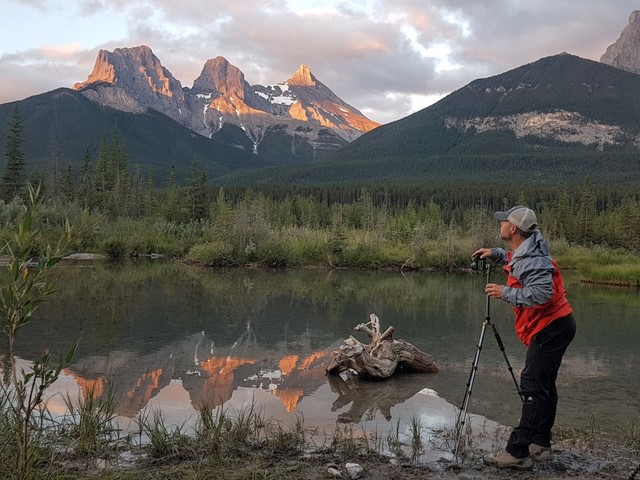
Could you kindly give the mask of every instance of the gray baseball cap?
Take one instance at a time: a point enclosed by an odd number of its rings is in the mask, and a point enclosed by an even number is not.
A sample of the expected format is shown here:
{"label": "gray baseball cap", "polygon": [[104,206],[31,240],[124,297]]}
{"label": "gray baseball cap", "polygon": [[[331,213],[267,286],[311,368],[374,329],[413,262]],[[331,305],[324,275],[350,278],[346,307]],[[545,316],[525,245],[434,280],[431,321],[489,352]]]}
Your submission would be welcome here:
{"label": "gray baseball cap", "polygon": [[537,226],[537,218],[535,213],[527,207],[523,206],[515,206],[504,212],[499,211],[494,213],[494,219],[501,221],[508,221],[523,231],[529,233],[534,231]]}

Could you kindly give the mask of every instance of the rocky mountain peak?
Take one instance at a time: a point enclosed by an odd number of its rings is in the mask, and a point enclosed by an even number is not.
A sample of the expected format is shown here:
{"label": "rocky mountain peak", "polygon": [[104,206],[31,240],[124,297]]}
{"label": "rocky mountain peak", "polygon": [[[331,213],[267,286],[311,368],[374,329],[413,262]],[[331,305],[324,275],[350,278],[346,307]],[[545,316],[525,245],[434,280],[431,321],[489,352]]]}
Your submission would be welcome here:
{"label": "rocky mountain peak", "polygon": [[301,64],[299,68],[286,83],[289,85],[302,86],[317,86],[317,79],[313,75],[309,67],[305,64]]}
{"label": "rocky mountain peak", "polygon": [[308,66],[303,64],[286,83],[266,86],[249,84],[241,70],[221,56],[207,60],[191,88],[184,88],[161,64],[149,47],[143,45],[138,47],[116,49],[112,52],[100,50],[94,69],[85,82],[78,83],[73,87],[91,100],[123,111],[140,113],[152,110],[162,113],[202,136],[211,137],[224,129],[222,136],[235,134],[234,129],[224,128],[232,125],[239,128],[248,139],[234,143],[244,149],[247,140],[253,153],[260,154],[260,145],[267,136],[277,137],[286,143],[293,156],[308,155],[304,149],[297,148],[295,142],[302,142],[314,147],[312,151],[333,150],[379,125],[342,100],[312,74]]}
{"label": "rocky mountain peak", "polygon": [[618,40],[607,48],[606,52],[602,56],[600,60],[603,63],[634,73],[640,74],[640,10],[635,10],[630,15],[628,25],[624,28]]}
{"label": "rocky mountain peak", "polygon": [[96,102],[125,111],[136,112],[142,112],[152,109],[172,117],[178,115],[184,100],[184,96],[181,83],[164,67],[148,46],[142,45],[137,47],[127,48],[118,48],[111,52],[104,50],[100,50],[93,70],[85,82],[76,83],[72,88],[83,93],[87,97]]}
{"label": "rocky mountain peak", "polygon": [[207,60],[199,77],[194,81],[193,90],[200,93],[207,93],[218,92],[226,96],[234,96],[243,100],[246,83],[244,75],[238,68],[230,63],[223,56],[218,56],[213,59]]}
{"label": "rocky mountain peak", "polygon": [[100,50],[93,70],[86,81],[74,84],[73,89],[80,91],[104,83],[111,84],[118,87],[141,94],[150,93],[167,97],[182,96],[182,88],[180,82],[173,77],[169,71],[164,68],[159,60],[148,46],[142,45],[137,47],[127,48],[118,48],[111,52],[104,50]]}

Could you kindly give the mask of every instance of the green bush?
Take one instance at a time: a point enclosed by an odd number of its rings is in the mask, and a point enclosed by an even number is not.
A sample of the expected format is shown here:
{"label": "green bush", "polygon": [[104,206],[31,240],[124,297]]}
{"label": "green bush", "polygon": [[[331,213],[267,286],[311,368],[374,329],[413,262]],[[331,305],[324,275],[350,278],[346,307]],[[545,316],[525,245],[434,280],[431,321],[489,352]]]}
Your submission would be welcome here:
{"label": "green bush", "polygon": [[320,230],[294,229],[294,230],[282,232],[283,241],[291,246],[289,247],[296,262],[300,264],[310,265],[325,264],[330,253],[330,248],[328,236],[326,232]]}
{"label": "green bush", "polygon": [[264,265],[268,267],[283,267],[296,265],[298,262],[293,253],[289,245],[287,245],[279,239],[273,239],[268,241],[259,248],[257,250],[257,260]]}
{"label": "green bush", "polygon": [[101,247],[101,251],[111,258],[115,259],[124,256],[126,252],[126,248],[125,244],[123,240],[119,238],[108,238],[102,243]]}
{"label": "green bush", "polygon": [[384,265],[383,264],[378,248],[370,244],[364,243],[349,244],[346,249],[342,253],[340,257],[340,266],[359,268],[378,268]]}
{"label": "green bush", "polygon": [[229,244],[218,241],[213,241],[194,245],[187,254],[187,260],[209,266],[229,266],[236,265],[240,263],[234,254],[233,247]]}

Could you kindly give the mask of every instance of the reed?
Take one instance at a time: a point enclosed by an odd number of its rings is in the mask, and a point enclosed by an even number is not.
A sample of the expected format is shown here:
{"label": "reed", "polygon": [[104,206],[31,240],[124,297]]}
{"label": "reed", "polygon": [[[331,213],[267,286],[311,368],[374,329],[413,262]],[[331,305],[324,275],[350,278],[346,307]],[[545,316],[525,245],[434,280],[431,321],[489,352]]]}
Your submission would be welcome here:
{"label": "reed", "polygon": [[414,414],[411,416],[410,421],[411,447],[411,457],[412,461],[416,461],[419,457],[421,453],[423,448],[422,431],[422,423],[420,418]]}
{"label": "reed", "polygon": [[[138,415],[136,422],[139,428],[140,444],[145,445],[145,449],[151,457],[159,461],[166,462],[171,462],[193,458],[194,454],[193,445],[193,439],[184,430],[184,425],[172,426],[167,425],[163,416],[160,410],[154,410],[150,411],[144,408]],[[141,441],[144,436],[148,441],[147,442]]]}
{"label": "reed", "polygon": [[89,455],[116,450],[121,439],[119,435],[120,431],[116,424],[116,412],[117,404],[113,390],[109,389],[104,396],[99,396],[92,390],[78,396],[75,403],[67,393],[64,397],[67,413],[62,422],[62,429],[67,440],[78,455]]}

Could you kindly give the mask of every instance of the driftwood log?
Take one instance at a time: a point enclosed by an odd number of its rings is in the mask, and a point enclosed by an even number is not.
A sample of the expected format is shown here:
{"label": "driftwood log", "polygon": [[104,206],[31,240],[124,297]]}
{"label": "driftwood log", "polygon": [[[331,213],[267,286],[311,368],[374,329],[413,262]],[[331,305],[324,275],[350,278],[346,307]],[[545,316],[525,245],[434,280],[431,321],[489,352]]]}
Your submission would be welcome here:
{"label": "driftwood log", "polygon": [[327,374],[338,374],[348,370],[356,372],[361,378],[374,379],[382,379],[390,377],[398,370],[410,372],[433,373],[438,372],[438,368],[431,356],[423,352],[410,343],[393,338],[394,327],[390,326],[385,331],[381,332],[379,319],[375,314],[371,314],[369,323],[359,324],[353,330],[365,332],[371,340],[367,346],[351,336],[345,340],[337,351],[332,352],[332,359],[326,370]]}

